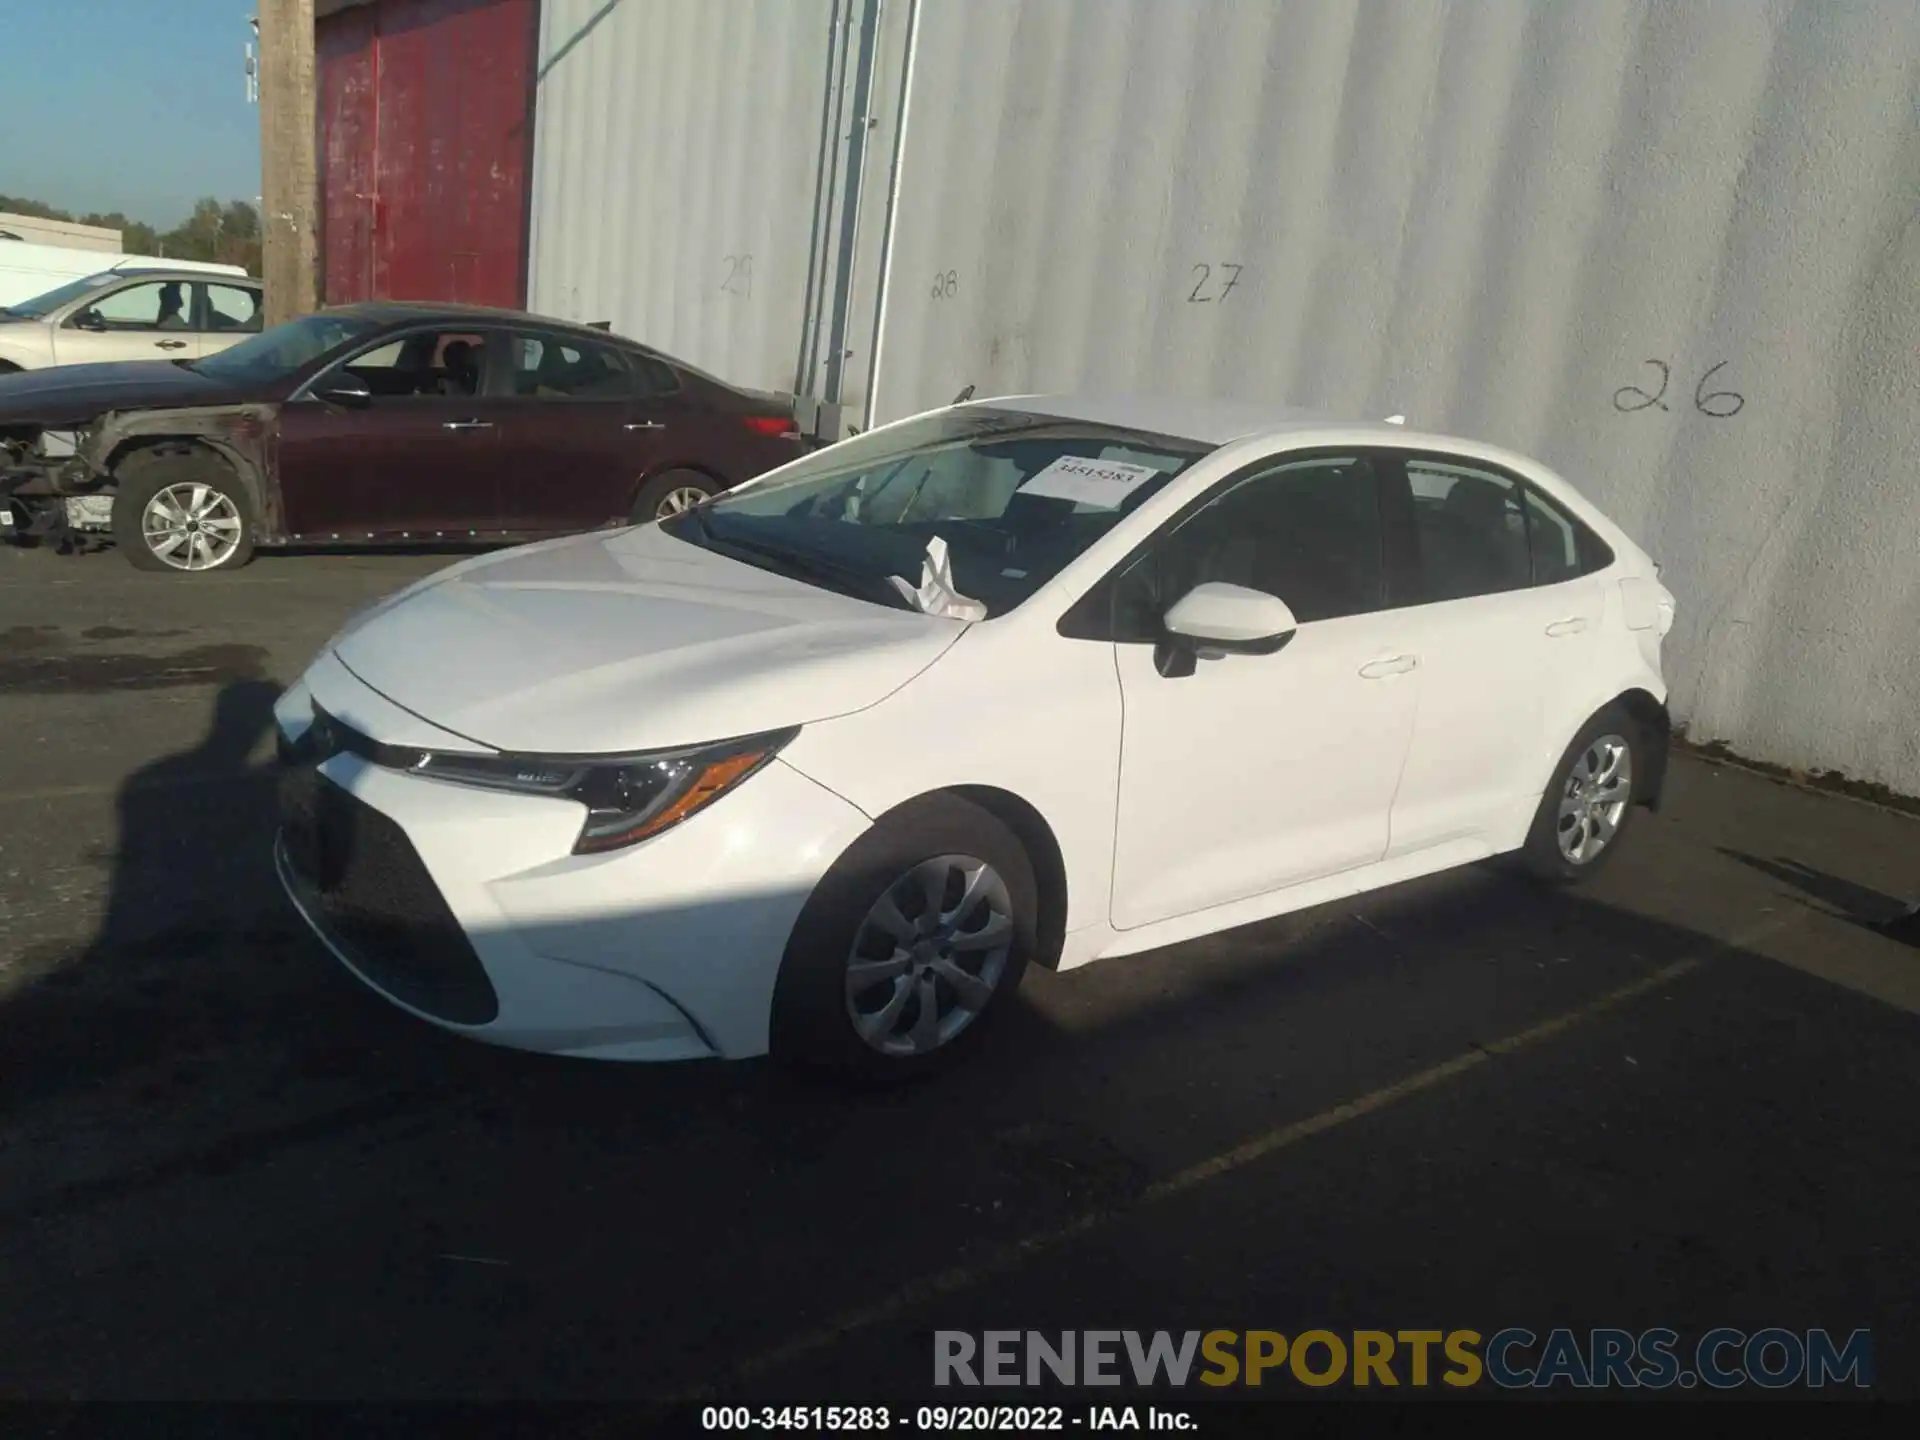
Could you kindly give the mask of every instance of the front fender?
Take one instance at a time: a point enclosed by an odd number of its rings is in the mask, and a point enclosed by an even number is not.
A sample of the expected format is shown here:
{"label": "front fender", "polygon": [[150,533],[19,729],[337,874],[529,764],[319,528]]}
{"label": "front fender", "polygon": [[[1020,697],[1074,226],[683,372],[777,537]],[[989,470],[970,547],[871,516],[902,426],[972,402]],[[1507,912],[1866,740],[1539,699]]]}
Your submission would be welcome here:
{"label": "front fender", "polygon": [[278,537],[283,527],[281,498],[271,458],[275,409],[270,405],[252,404],[149,411],[109,412],[82,439],[76,453],[81,463],[96,477],[109,480],[132,453],[170,445],[203,447],[217,454],[235,470],[252,503],[260,538]]}

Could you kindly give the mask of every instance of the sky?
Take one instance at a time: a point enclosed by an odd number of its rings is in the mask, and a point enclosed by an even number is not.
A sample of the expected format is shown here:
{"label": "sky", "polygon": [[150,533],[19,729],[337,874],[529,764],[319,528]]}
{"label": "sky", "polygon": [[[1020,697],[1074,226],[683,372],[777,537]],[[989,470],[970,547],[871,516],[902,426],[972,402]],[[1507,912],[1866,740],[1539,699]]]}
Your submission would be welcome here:
{"label": "sky", "polygon": [[0,193],[33,198],[76,213],[120,211],[165,230],[184,218],[201,195],[252,201],[259,193],[258,108],[247,101],[243,66],[254,7],[250,0],[0,0],[0,51],[8,60],[0,94]]}

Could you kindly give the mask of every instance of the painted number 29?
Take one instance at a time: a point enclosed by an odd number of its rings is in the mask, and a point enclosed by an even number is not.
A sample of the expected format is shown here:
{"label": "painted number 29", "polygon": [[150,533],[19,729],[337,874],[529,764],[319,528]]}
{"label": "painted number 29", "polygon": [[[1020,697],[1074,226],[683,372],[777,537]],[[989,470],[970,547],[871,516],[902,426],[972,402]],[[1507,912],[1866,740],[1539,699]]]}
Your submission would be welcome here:
{"label": "painted number 29", "polygon": [[722,262],[726,272],[720,288],[723,293],[749,299],[752,293],[752,268],[753,258],[751,254],[725,255]]}
{"label": "painted number 29", "polygon": [[[1192,268],[1194,283],[1187,298],[1188,303],[1211,303],[1225,300],[1237,285],[1244,266],[1231,262],[1215,262],[1211,263],[1196,263]],[[1219,275],[1214,275],[1217,268]]]}
{"label": "painted number 29", "polygon": [[[1622,413],[1633,413],[1651,408],[1659,408],[1670,413],[1670,408],[1664,399],[1671,380],[1671,365],[1662,360],[1650,358],[1643,363],[1658,373],[1658,389],[1650,391],[1635,385],[1621,386],[1613,395],[1613,407]],[[1708,390],[1708,381],[1731,362],[1723,360],[1710,367],[1699,379],[1693,399],[1697,411],[1711,418],[1730,418],[1744,409],[1744,396],[1727,389]]]}

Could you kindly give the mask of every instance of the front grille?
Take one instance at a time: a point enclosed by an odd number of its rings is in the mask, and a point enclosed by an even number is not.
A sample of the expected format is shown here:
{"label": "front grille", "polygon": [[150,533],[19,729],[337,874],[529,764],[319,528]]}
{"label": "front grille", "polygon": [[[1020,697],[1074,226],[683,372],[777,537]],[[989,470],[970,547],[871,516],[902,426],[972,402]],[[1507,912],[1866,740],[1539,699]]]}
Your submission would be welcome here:
{"label": "front grille", "polygon": [[282,845],[287,863],[314,918],[369,979],[407,1005],[452,1023],[480,1026],[498,1015],[498,998],[476,954],[404,832],[393,821],[339,787],[306,762],[284,770],[281,792]]}

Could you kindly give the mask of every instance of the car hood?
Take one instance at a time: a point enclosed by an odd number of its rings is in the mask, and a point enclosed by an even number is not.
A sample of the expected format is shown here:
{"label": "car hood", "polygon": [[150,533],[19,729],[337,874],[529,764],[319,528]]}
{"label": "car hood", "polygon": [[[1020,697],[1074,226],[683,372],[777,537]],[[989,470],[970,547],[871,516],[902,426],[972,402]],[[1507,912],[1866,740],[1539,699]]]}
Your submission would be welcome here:
{"label": "car hood", "polygon": [[168,361],[136,361],[48,367],[0,377],[0,423],[27,423],[58,427],[76,427],[89,424],[108,411],[216,404],[239,397],[232,387]]}
{"label": "car hood", "polygon": [[934,662],[968,628],[965,622],[887,608],[766,572],[675,538],[652,524],[523,547],[470,562],[374,611],[335,643],[335,655],[364,683],[417,716],[487,747],[523,753],[616,754],[695,744],[830,718],[872,706]]}

